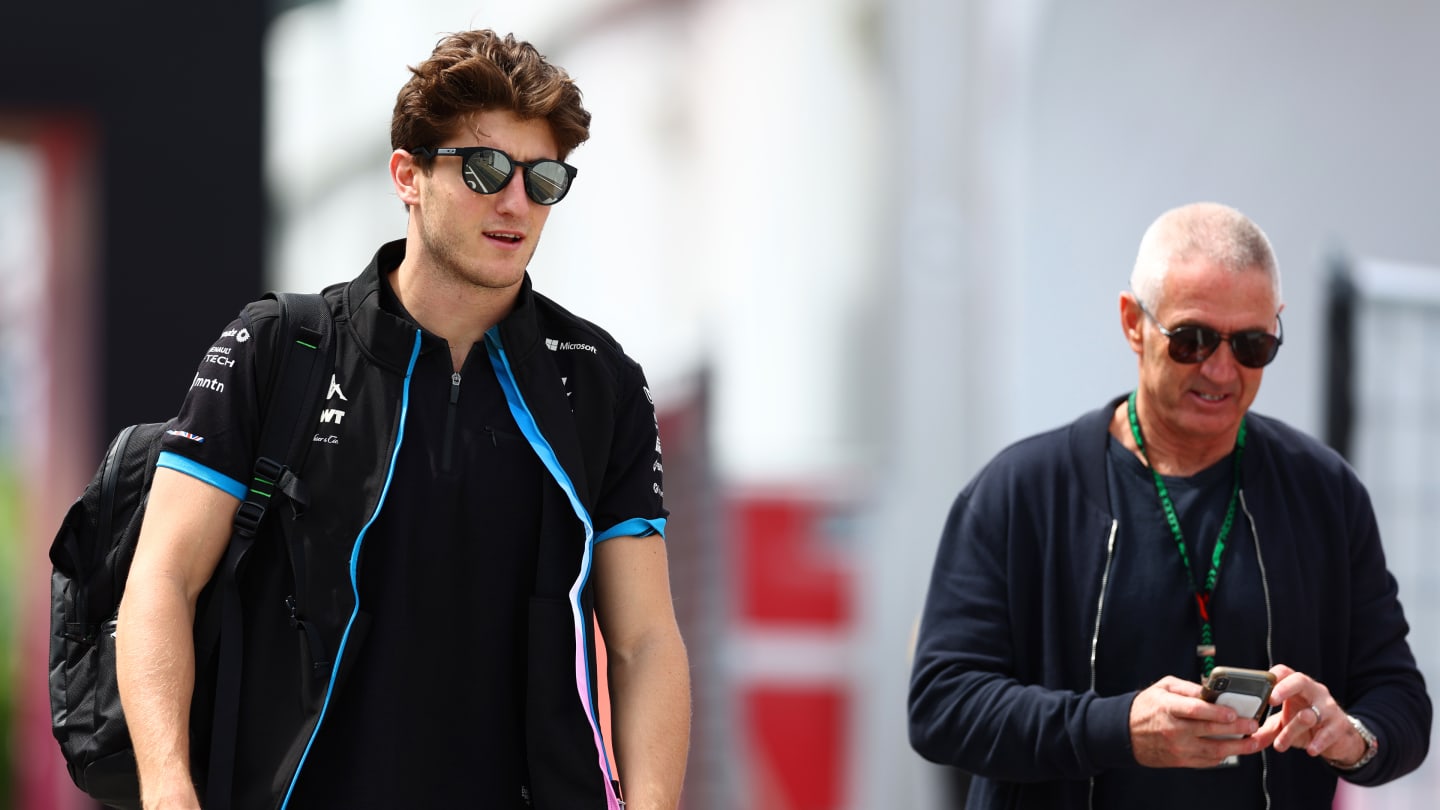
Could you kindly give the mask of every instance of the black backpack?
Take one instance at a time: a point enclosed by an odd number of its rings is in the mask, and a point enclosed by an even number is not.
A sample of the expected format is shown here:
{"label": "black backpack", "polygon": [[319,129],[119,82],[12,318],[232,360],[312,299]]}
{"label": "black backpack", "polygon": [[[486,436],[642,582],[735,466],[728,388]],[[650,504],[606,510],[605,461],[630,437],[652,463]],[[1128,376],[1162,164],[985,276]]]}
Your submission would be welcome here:
{"label": "black backpack", "polygon": [[[49,550],[52,563],[49,686],[53,730],[76,786],[102,803],[121,808],[139,808],[139,789],[134,756],[119,698],[115,668],[115,632],[117,612],[140,530],[166,422],[127,426],[113,439],[94,478],[69,510]],[[237,576],[273,501],[281,493],[298,515],[307,501],[303,484],[296,474],[311,443],[311,428],[333,365],[332,341],[333,321],[320,295],[273,294],[280,304],[276,338],[267,373],[262,355],[261,374],[269,386],[254,475],[246,500],[238,508],[228,550],[201,599],[196,622],[196,698],[192,708],[191,735],[209,763],[191,762],[209,796],[206,808],[228,807],[239,697],[242,617]]]}

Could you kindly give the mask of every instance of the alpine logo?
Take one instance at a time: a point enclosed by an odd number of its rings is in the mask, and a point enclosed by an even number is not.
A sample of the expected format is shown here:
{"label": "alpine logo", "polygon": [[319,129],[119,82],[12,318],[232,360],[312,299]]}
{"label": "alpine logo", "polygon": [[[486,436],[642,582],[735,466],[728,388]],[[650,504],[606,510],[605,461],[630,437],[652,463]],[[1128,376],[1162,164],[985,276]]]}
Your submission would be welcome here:
{"label": "alpine logo", "polygon": [[[341,425],[346,414],[344,410],[326,407],[320,414],[320,423]],[[348,402],[335,375],[333,373],[326,398],[327,403],[338,397],[341,401]],[[338,443],[338,439],[331,436],[332,441],[324,441],[330,444]]]}
{"label": "alpine logo", "polygon": [[190,440],[197,443],[204,443],[205,441],[204,437],[191,433],[174,429],[164,431],[166,434]]}
{"label": "alpine logo", "polygon": [[587,351],[593,354],[598,354],[597,348],[593,345],[563,341],[551,338],[545,338],[545,344],[550,351]]}

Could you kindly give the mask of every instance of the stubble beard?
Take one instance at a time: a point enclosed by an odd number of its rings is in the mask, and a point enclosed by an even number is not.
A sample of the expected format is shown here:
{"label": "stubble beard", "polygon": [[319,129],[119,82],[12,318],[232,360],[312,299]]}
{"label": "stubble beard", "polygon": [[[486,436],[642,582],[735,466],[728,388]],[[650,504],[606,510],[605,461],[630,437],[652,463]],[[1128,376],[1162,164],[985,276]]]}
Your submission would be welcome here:
{"label": "stubble beard", "polygon": [[510,261],[505,261],[506,269],[497,271],[488,269],[483,262],[468,253],[463,240],[447,232],[437,233],[426,227],[421,235],[424,248],[431,261],[436,281],[444,287],[458,291],[486,292],[491,293],[511,288],[520,282],[534,250],[534,245],[524,254],[515,254]]}

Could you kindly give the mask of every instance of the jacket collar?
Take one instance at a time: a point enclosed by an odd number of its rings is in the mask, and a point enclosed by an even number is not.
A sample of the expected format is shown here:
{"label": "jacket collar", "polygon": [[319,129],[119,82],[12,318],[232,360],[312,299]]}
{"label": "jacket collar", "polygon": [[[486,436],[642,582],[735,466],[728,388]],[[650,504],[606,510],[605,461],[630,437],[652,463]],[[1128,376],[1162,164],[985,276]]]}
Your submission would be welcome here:
{"label": "jacket collar", "polygon": [[[1128,397],[1128,393],[1113,398],[1101,408],[1082,415],[1073,425],[1069,435],[1073,464],[1086,496],[1108,513],[1110,506],[1106,468],[1107,449],[1110,438],[1109,425],[1115,409]],[[1258,476],[1267,458],[1266,448],[1273,434],[1270,420],[1252,411],[1246,414],[1247,434],[1247,445],[1241,469],[1242,482],[1262,480]]]}
{"label": "jacket collar", "polygon": [[1106,465],[1108,443],[1110,439],[1109,424],[1115,409],[1128,394],[1113,399],[1107,404],[1083,415],[1074,423],[1070,434],[1071,456],[1077,477],[1087,498],[1106,514],[1110,514],[1110,503]]}
{"label": "jacket collar", "polygon": [[[398,266],[405,256],[405,242],[402,238],[382,245],[362,273],[344,288],[344,310],[355,338],[379,364],[397,373],[404,373],[413,347],[415,330],[422,331],[422,353],[442,349],[447,345],[444,340],[420,327],[403,309],[389,287],[388,274]],[[538,342],[537,308],[529,272],[524,276],[514,309],[499,325],[503,341],[513,357],[522,358],[531,353]]]}

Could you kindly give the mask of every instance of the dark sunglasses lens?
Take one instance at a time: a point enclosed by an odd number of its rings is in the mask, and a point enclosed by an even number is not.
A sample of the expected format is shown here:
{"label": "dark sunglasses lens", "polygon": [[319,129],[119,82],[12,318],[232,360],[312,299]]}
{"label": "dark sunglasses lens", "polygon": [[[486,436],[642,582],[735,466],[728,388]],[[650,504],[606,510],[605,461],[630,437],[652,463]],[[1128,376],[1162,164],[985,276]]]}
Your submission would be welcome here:
{"label": "dark sunglasses lens", "polygon": [[463,171],[464,181],[471,190],[481,194],[492,194],[501,190],[508,182],[514,170],[514,166],[504,153],[494,149],[482,149],[470,155],[464,164]]}
{"label": "dark sunglasses lens", "polygon": [[1269,364],[1277,354],[1280,342],[1276,336],[1256,331],[1258,332],[1245,332],[1234,335],[1231,339],[1232,349],[1238,362],[1247,367],[1260,368]]}
{"label": "dark sunglasses lens", "polygon": [[1180,363],[1191,364],[1202,362],[1212,353],[1219,342],[1219,334],[1208,328],[1196,326],[1182,326],[1172,331],[1169,336],[1169,353],[1172,359]]}
{"label": "dark sunglasses lens", "polygon": [[557,161],[543,160],[531,164],[526,174],[526,183],[527,191],[532,200],[541,205],[551,205],[563,198],[567,192],[570,181],[570,176],[565,165]]}

